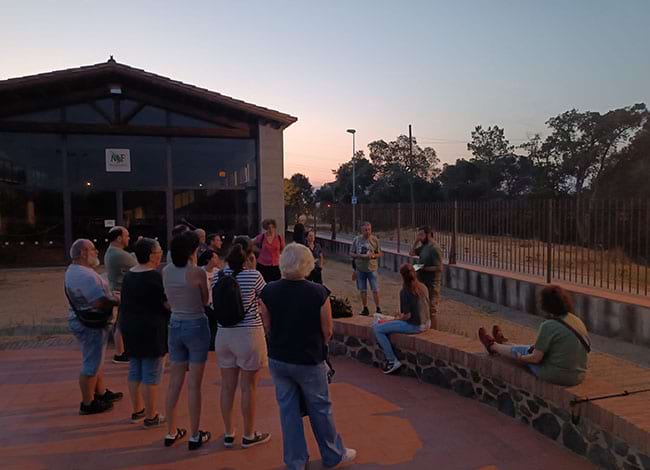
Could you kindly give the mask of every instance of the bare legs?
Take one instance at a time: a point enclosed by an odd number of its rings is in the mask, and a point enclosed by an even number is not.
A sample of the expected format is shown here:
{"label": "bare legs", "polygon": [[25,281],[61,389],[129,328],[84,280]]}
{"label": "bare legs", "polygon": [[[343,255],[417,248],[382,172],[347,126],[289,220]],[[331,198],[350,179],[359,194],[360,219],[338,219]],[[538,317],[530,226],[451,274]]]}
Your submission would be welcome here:
{"label": "bare legs", "polygon": [[[188,404],[190,419],[190,428],[192,436],[196,435],[199,429],[202,404],[201,386],[205,367],[205,363],[190,363],[188,377]],[[176,363],[172,362],[169,386],[166,403],[167,427],[169,435],[175,435],[177,430],[176,419],[176,407],[178,400],[185,378],[185,374],[188,367],[188,363]]]}
{"label": "bare legs", "polygon": [[170,369],[170,379],[166,401],[166,409],[167,427],[169,435],[175,435],[177,430],[176,419],[176,407],[181,390],[184,382],[187,366],[187,362],[177,363],[172,362]]}
{"label": "bare legs", "polygon": [[[158,391],[158,385],[152,385],[142,384],[139,382],[129,382],[128,384],[134,414],[144,409],[146,412],[145,417],[148,419],[153,419],[157,415],[156,406]],[[144,393],[140,393],[142,388]]]}
{"label": "bare legs", "polygon": [[244,436],[252,436],[255,430],[254,427],[256,412],[256,391],[259,375],[259,371],[241,371],[241,409],[244,421]]}
{"label": "bare legs", "polygon": [[103,373],[101,372],[93,376],[79,375],[79,385],[82,396],[82,401],[84,405],[89,405],[94,398],[94,394],[104,395],[105,391],[103,377]]}
{"label": "bare legs", "polygon": [[231,437],[234,433],[234,428],[232,418],[236,390],[239,382],[241,370],[241,410],[244,422],[244,436],[252,436],[255,431],[256,403],[256,391],[259,378],[259,370],[255,371],[245,371],[238,368],[222,368],[221,371],[222,382],[221,387],[221,400],[220,400],[222,416],[224,421],[225,433]]}
{"label": "bare legs", "polygon": [[234,433],[234,427],[232,421],[232,416],[234,404],[234,399],[239,379],[240,368],[221,368],[221,376],[222,380],[220,402],[222,416],[224,423],[225,433],[231,437]]}

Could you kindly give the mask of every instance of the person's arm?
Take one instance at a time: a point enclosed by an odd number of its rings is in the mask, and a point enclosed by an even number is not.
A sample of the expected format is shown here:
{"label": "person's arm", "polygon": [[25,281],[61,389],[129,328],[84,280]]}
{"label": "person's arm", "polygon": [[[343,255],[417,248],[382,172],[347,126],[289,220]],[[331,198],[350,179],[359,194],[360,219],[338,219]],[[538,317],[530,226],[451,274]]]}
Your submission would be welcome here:
{"label": "person's arm", "polygon": [[376,238],[376,246],[377,244],[376,252],[368,256],[372,259],[376,259],[379,258],[383,256],[383,251],[382,253],[381,246],[379,241],[380,240]]}
{"label": "person's arm", "polygon": [[538,349],[534,349],[532,353],[524,355],[521,355],[517,358],[519,363],[528,364],[537,364],[541,363],[544,357],[544,352]]}
{"label": "person's arm", "polygon": [[353,261],[353,268],[354,266],[354,261],[357,257],[357,241],[355,237],[352,242],[350,247],[350,251],[349,254],[351,258]]}
{"label": "person's arm", "polygon": [[329,342],[333,335],[333,322],[331,308],[331,304],[328,296],[325,301],[321,307],[320,314],[321,328],[323,336],[325,343]]}
{"label": "person's arm", "polygon": [[96,310],[106,310],[111,309],[119,304],[119,300],[115,297],[111,296],[103,296],[90,303],[91,307]]}
{"label": "person's arm", "polygon": [[416,238],[412,246],[410,252],[409,250],[409,255],[414,257],[415,256],[419,256],[419,252],[418,248],[421,248],[421,241]]}
{"label": "person's arm", "polygon": [[259,308],[260,315],[263,325],[265,332],[267,335],[270,333],[271,325],[271,321],[270,312],[264,303],[260,298],[259,303],[260,310]]}
{"label": "person's arm", "polygon": [[191,271],[192,280],[198,285],[200,290],[201,298],[203,305],[208,305],[209,301],[209,295],[207,283],[207,278],[206,274],[204,270],[200,268],[196,268]]}

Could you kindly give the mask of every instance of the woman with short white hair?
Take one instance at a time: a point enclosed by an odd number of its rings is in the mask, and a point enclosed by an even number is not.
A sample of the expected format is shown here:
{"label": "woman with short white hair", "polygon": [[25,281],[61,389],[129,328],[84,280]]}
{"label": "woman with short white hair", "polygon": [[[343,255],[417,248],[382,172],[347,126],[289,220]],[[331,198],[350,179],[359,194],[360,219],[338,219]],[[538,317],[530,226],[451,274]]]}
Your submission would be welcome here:
{"label": "woman with short white hair", "polygon": [[269,366],[276,390],[276,398],[279,406],[283,438],[284,461],[289,469],[303,469],[309,459],[300,408],[300,397],[303,396],[324,465],[330,467],[352,460],[356,457],[356,450],[345,448],[341,438],[336,431],[328,387],[326,357],[326,346],[333,333],[333,323],[329,298],[330,291],[324,286],[305,280],[314,267],[314,259],[310,250],[304,245],[291,243],[284,249],[279,262],[282,279],[267,284],[261,294],[261,314],[267,334]]}

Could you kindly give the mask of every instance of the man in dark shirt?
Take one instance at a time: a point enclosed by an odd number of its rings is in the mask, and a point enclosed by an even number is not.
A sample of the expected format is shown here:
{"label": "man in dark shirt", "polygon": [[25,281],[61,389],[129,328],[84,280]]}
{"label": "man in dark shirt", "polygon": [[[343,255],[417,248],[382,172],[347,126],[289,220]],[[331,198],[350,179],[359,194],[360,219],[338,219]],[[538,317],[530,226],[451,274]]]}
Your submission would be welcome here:
{"label": "man in dark shirt", "polygon": [[418,280],[427,286],[429,294],[431,322],[431,328],[436,328],[436,322],[435,316],[437,312],[437,306],[440,300],[443,264],[442,253],[439,247],[433,240],[433,230],[428,226],[423,226],[418,229],[417,236],[409,255],[419,257],[418,261],[419,269],[417,269]]}

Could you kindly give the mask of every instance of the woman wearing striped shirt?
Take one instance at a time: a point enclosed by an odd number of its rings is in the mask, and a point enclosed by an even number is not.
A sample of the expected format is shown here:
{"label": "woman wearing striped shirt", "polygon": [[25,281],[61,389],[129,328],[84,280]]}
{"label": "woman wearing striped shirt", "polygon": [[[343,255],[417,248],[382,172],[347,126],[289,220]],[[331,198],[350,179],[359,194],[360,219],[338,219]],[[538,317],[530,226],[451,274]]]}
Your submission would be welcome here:
{"label": "woman wearing striped shirt", "polygon": [[[234,244],[226,258],[228,266],[220,275],[234,275],[240,287],[243,306],[245,314],[244,319],[233,326],[227,327],[219,324],[215,343],[215,350],[222,380],[220,405],[225,429],[224,445],[231,448],[234,444],[235,434],[232,418],[235,392],[239,381],[241,390],[241,401],[244,424],[244,430],[241,447],[246,448],[267,442],[270,438],[270,433],[258,433],[254,427],[256,407],[256,389],[260,370],[268,364],[267,349],[262,321],[258,312],[258,298],[266,284],[261,274],[253,268],[254,259],[251,248],[245,249],[240,244]],[[218,276],[214,276],[214,283],[218,282]]]}

